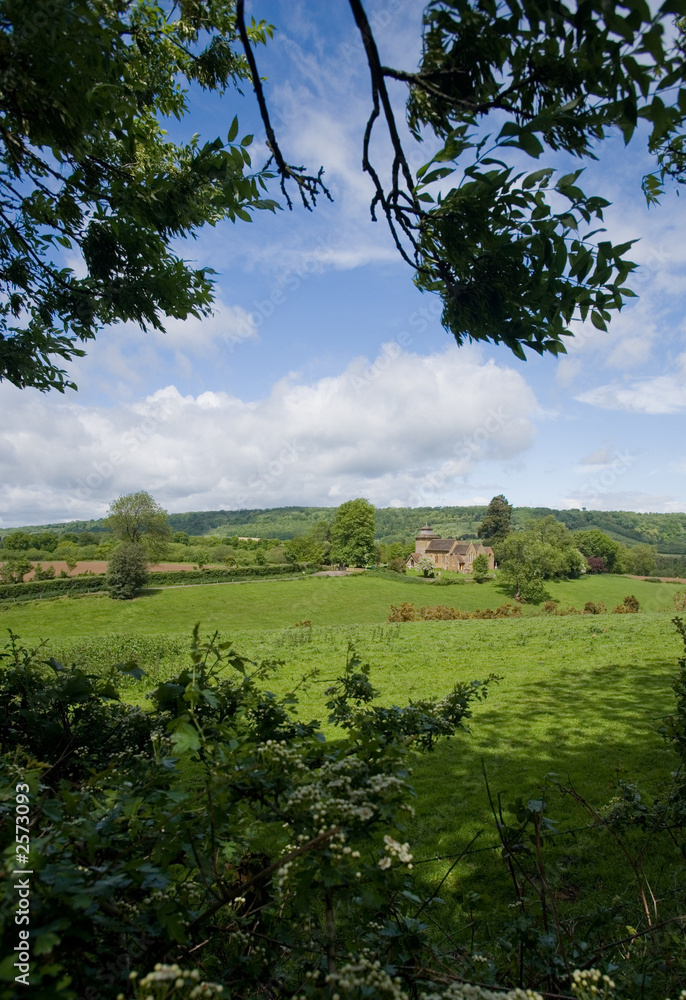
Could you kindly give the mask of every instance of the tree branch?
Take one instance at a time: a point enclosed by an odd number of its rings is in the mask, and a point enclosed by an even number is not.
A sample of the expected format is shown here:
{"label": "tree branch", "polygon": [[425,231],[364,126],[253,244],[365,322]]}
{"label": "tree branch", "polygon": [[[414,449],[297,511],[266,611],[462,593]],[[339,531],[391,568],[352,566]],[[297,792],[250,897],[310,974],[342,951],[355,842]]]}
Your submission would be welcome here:
{"label": "tree branch", "polygon": [[245,24],[244,0],[237,0],[236,11],[237,28],[249,67],[251,77],[261,116],[267,135],[267,145],[276,164],[281,180],[281,189],[289,208],[292,209],[292,202],[286,188],[286,183],[290,178],[297,184],[304,207],[311,211],[316,204],[317,194],[322,193],[333,202],[330,192],[323,182],[322,177],[324,170],[321,166],[317,176],[304,174],[304,167],[297,167],[287,164],[279,147],[270,119],[261,81]]}

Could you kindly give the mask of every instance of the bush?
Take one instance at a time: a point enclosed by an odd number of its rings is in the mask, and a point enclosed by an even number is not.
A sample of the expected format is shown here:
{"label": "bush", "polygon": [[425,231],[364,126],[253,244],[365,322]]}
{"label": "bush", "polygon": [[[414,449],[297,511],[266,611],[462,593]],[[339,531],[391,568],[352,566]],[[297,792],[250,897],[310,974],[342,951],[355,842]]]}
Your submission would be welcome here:
{"label": "bush", "polygon": [[144,585],[148,578],[146,553],[141,545],[129,542],[122,542],[114,552],[109,562],[106,577],[107,590],[111,598],[122,600],[132,599]]}
{"label": "bush", "polygon": [[557,613],[558,607],[558,602],[552,599],[545,601],[542,607],[543,611],[548,614],[553,614]]}
{"label": "bush", "polygon": [[0,568],[0,580],[4,583],[10,584],[17,583],[22,583],[25,575],[30,572],[33,568],[32,564],[25,558],[19,557],[14,557],[7,560]]}
{"label": "bush", "polygon": [[617,614],[636,613],[640,612],[640,605],[638,599],[633,595],[629,595],[624,598],[622,603],[613,608],[613,613]]}
{"label": "bush", "polygon": [[583,609],[583,614],[594,614],[594,615],[606,613],[606,605],[602,602],[587,601]]}
{"label": "bush", "polygon": [[480,609],[470,612],[442,605],[430,606],[425,606],[417,610],[412,603],[405,602],[399,607],[391,606],[391,613],[388,618],[389,622],[454,620],[495,619],[521,616],[521,608],[508,604],[501,605],[495,610],[489,608]]}
{"label": "bush", "polygon": [[391,612],[388,618],[388,622],[398,622],[415,621],[417,618],[417,614],[413,604],[408,602],[404,602],[398,607],[391,605]]}
{"label": "bush", "polygon": [[390,560],[387,564],[387,569],[392,572],[403,574],[407,573],[407,567],[405,561],[401,557],[397,557]]}
{"label": "bush", "polygon": [[593,574],[606,572],[606,567],[604,558],[599,556],[590,556],[588,559],[588,572]]}
{"label": "bush", "polygon": [[[330,927],[335,918],[335,955],[340,976],[362,956],[381,954],[385,964],[368,961],[369,989],[353,996],[401,996],[385,965],[403,974],[404,996],[434,985],[428,965],[435,955],[427,927],[414,918],[417,907],[430,905],[437,893],[418,899],[410,874],[411,855],[401,833],[412,799],[405,758],[457,733],[487,690],[486,682],[457,683],[442,699],[424,699],[390,711],[372,703],[378,694],[369,680],[370,668],[352,652],[326,692],[329,720],[341,733],[323,754],[321,725],[296,714],[297,695],[276,696],[262,686],[277,664],[252,664],[215,635],[203,644],[196,631],[186,666],[152,691],[150,713],[107,704],[118,697],[113,678],[93,678],[80,669],[42,664],[40,650],[10,649],[8,668],[0,670],[0,699],[12,718],[1,734],[0,780],[9,789],[0,800],[0,848],[5,858],[16,855],[15,818],[30,800],[32,829],[40,830],[40,873],[31,879],[31,930],[41,949],[31,967],[31,994],[39,998],[91,996],[93,983],[103,1000],[131,994],[129,970],[155,966],[157,974],[136,997],[182,995],[167,979],[160,958],[176,963],[202,950],[201,962],[221,978],[225,995],[234,997],[293,996],[293,983],[304,983],[311,997],[332,996],[328,984],[308,988],[332,955]],[[16,944],[17,899],[4,896],[2,911],[3,946]],[[6,974],[2,998],[21,1000],[23,983],[8,983]],[[78,734],[78,752],[70,753],[70,739]],[[141,675],[134,664],[123,672]],[[388,957],[388,928],[394,931]]]}
{"label": "bush", "polygon": [[35,566],[34,578],[33,579],[37,581],[48,580],[54,579],[55,575],[55,570],[54,566],[49,564],[44,569],[40,563]]}

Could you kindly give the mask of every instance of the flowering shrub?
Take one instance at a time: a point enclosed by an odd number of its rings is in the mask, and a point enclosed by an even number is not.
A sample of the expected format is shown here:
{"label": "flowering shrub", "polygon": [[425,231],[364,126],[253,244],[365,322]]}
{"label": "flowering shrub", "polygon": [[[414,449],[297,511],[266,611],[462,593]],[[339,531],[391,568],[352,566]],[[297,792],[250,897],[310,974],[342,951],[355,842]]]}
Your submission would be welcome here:
{"label": "flowering shrub", "polygon": [[[294,693],[279,699],[264,686],[278,662],[252,663],[216,635],[203,642],[195,629],[187,667],[152,690],[150,712],[119,704],[115,676],[141,677],[134,663],[116,667],[102,676],[41,659],[41,650],[26,650],[13,635],[0,672],[0,696],[3,706],[0,812],[0,849],[9,852],[13,844],[14,788],[19,780],[29,786],[32,821],[40,832],[40,848],[32,855],[31,926],[34,937],[30,974],[32,1000],[85,997],[95,982],[101,999],[195,1000],[216,995],[267,996],[362,996],[360,981],[381,996],[386,988],[415,995],[416,968],[432,954],[426,925],[416,919],[417,897],[411,892],[411,851],[401,830],[412,809],[405,759],[409,746],[425,750],[462,729],[474,700],[486,696],[485,683],[458,684],[445,697],[389,707],[370,704],[377,694],[369,680],[370,668],[351,649],[342,675],[327,689],[329,721],[338,727],[338,739],[327,741],[318,722],[298,719]],[[3,954],[11,956],[16,939],[12,893],[3,893],[0,903]],[[2,1000],[20,1000],[24,986],[4,978]],[[190,955],[198,957],[204,973],[181,971]],[[129,979],[129,972],[153,966],[153,972]],[[123,961],[112,967],[113,946]]]}

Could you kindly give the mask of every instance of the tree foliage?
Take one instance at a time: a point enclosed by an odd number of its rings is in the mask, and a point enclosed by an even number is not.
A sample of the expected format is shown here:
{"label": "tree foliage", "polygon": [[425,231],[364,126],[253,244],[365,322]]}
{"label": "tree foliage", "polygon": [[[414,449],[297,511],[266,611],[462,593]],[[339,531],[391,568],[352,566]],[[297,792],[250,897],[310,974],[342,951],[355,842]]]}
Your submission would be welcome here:
{"label": "tree foliage", "polygon": [[284,545],[284,552],[286,559],[290,562],[301,562],[313,564],[328,562],[331,547],[329,523],[320,519],[305,535],[297,536],[286,541]]}
{"label": "tree foliage", "polygon": [[106,576],[106,584],[109,595],[114,599],[127,600],[134,598],[147,581],[147,558],[145,550],[141,544],[128,541],[124,541],[114,550],[109,561]]}
{"label": "tree foliage", "polygon": [[625,571],[631,574],[642,576],[648,576],[655,573],[657,565],[656,555],[656,551],[653,546],[645,544],[639,544],[626,549],[624,560]]}
{"label": "tree foliage", "polygon": [[581,552],[590,559],[591,557],[602,558],[605,567],[608,572],[623,572],[623,553],[627,551],[623,546],[598,529],[574,531],[574,541]]}
{"label": "tree foliage", "polygon": [[489,563],[488,556],[482,552],[481,554],[477,555],[473,562],[472,569],[474,577],[478,582],[482,582],[487,578],[489,570]]}
{"label": "tree foliage", "polygon": [[564,577],[576,578],[584,571],[584,561],[574,542],[574,538],[565,525],[550,516],[541,520],[530,522],[526,530],[512,532],[497,548],[497,556],[501,566],[501,576],[515,589],[515,597],[535,602],[541,600],[546,592],[542,581]]}
{"label": "tree foliage", "polygon": [[483,539],[489,544],[493,544],[504,539],[511,530],[512,505],[510,505],[504,495],[500,494],[492,498],[489,504],[485,515],[478,528],[478,537]]}
{"label": "tree foliage", "polygon": [[363,497],[347,502],[338,507],[331,523],[330,531],[331,541],[331,561],[335,563],[364,567],[375,557],[375,507]]}
{"label": "tree foliage", "polygon": [[[247,62],[232,49],[236,36],[234,5],[226,0],[200,0],[166,9],[152,0],[112,3],[90,0],[2,0],[0,7],[0,289],[0,379],[41,389],[75,387],[59,364],[84,353],[79,344],[91,340],[103,324],[132,320],[143,328],[163,328],[165,315],[182,319],[211,312],[212,270],[191,268],[179,255],[173,242],[221,219],[250,219],[249,211],[276,206],[263,198],[264,175],[250,173],[249,135],[240,140],[235,120],[227,135],[201,144],[197,135],[187,143],[172,143],[159,120],[166,117],[182,118],[188,111],[188,86],[221,93],[247,76]],[[272,28],[255,23],[248,29],[252,43],[265,41]]]}
{"label": "tree foliage", "polygon": [[[498,4],[490,0],[430,0],[424,13],[423,57],[416,73],[382,65],[374,35],[360,0],[348,0],[367,54],[373,103],[363,140],[363,168],[373,181],[372,218],[383,212],[401,256],[414,268],[417,286],[442,296],[443,323],[459,343],[468,339],[504,343],[522,359],[525,346],[540,353],[561,354],[572,321],[588,319],[601,330],[632,293],[625,283],[635,266],[626,256],[632,244],[596,240],[608,201],[579,187],[583,166],[559,176],[548,163],[531,172],[520,169],[522,152],[535,160],[562,152],[581,160],[596,158],[597,145],[618,129],[628,143],[642,118],[648,121],[652,149],[680,132],[686,101],[683,52],[671,40],[669,17],[686,13],[684,2],[665,2],[654,15],[645,0],[631,0],[620,7],[597,0],[581,4],[542,0]],[[386,83],[402,80],[409,87],[408,121],[417,141],[433,133],[442,148],[413,175],[398,129]],[[378,120],[384,124],[392,151],[390,169],[383,169],[372,160],[372,134]],[[263,96],[260,105],[272,148],[275,141]],[[276,158],[284,189],[289,173]],[[257,95],[263,91],[252,66]]]}
{"label": "tree foliage", "polygon": [[118,540],[132,545],[141,546],[152,561],[158,559],[163,555],[171,535],[166,511],[144,490],[135,493],[121,496],[111,504],[107,524],[114,535]]}
{"label": "tree foliage", "polygon": [[[549,0],[497,4],[490,0],[431,0],[425,10],[422,61],[415,71],[384,66],[362,0],[348,0],[370,70],[371,108],[364,133],[362,163],[373,184],[372,217],[384,215],[399,253],[413,267],[418,287],[442,296],[444,325],[460,343],[467,339],[504,343],[522,358],[526,346],[540,353],[562,353],[573,320],[589,318],[601,330],[632,293],[625,283],[634,267],[627,255],[631,245],[596,239],[608,201],[579,187],[584,161],[595,157],[598,144],[618,128],[628,143],[642,118],[647,121],[653,151],[678,149],[685,103],[683,47],[671,40],[669,17],[686,14],[686,0],[668,0],[654,14],[644,0],[630,0],[620,7],[597,0],[578,5]],[[159,119],[188,114],[188,85],[219,93],[248,77],[253,84],[275,169],[288,205],[292,184],[308,209],[327,191],[321,177],[286,162],[273,127],[253,47],[271,37],[271,25],[246,21],[243,0],[196,0],[166,9],[151,0],[114,4],[91,0],[2,0],[0,7],[0,108],[3,120],[0,145],[0,378],[41,389],[73,387],[61,363],[79,355],[102,325],[123,320],[162,329],[165,316],[184,318],[211,310],[211,269],[193,269],[174,251],[174,241],[222,219],[249,220],[251,210],[277,207],[264,193],[269,174],[250,172],[249,135],[239,141],[236,120],[225,137],[179,144],[168,140]],[[408,121],[416,139],[432,138],[440,143],[430,162],[412,172],[387,89],[389,79],[408,86]],[[569,153],[583,165],[559,177],[548,162],[531,172],[519,168],[522,153],[536,160]],[[372,160],[373,132],[382,123],[390,140],[391,162],[382,168]]]}

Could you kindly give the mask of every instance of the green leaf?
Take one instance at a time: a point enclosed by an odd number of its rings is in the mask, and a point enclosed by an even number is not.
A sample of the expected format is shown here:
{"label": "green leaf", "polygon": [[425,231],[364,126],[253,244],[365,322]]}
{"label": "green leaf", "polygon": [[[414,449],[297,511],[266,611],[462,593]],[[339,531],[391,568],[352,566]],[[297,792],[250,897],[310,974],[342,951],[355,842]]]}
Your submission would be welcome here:
{"label": "green leaf", "polygon": [[233,142],[237,135],[238,131],[238,119],[236,115],[232,122],[228,133],[227,140],[229,143]]}
{"label": "green leaf", "polygon": [[122,663],[115,664],[115,669],[116,669],[125,674],[138,680],[148,675],[142,670],[134,660],[121,664]]}
{"label": "green leaf", "polygon": [[607,332],[607,327],[605,322],[601,314],[595,310],[591,311],[591,322],[595,328],[602,331]]}
{"label": "green leaf", "polygon": [[52,951],[54,947],[60,943],[61,939],[59,936],[51,932],[44,932],[37,935],[32,949],[35,954],[39,955],[46,954]]}
{"label": "green leaf", "polygon": [[523,182],[522,187],[525,189],[529,189],[540,183],[544,178],[548,178],[553,172],[553,168],[544,168],[528,175]]}
{"label": "green leaf", "polygon": [[172,741],[174,745],[175,753],[182,754],[190,750],[194,751],[199,749],[201,745],[200,737],[196,728],[188,722],[184,721],[177,728],[172,735]]}

